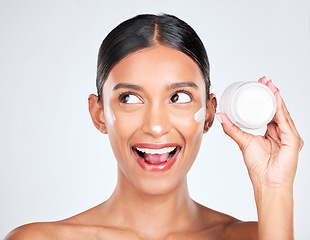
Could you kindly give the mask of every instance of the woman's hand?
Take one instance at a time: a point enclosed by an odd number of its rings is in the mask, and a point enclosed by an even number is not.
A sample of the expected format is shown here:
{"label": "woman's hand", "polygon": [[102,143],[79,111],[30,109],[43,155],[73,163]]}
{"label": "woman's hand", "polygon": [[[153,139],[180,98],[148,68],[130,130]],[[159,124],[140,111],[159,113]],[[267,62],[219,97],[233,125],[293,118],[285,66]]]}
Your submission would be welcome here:
{"label": "woman's hand", "polygon": [[239,146],[241,150],[251,179],[254,186],[261,185],[278,188],[279,187],[287,187],[292,186],[296,172],[299,152],[303,146],[303,142],[283,101],[279,91],[272,81],[269,81],[264,77],[258,80],[267,86],[274,93],[277,104],[277,108],[275,116],[271,122],[267,126],[267,130],[264,136],[256,136],[244,132],[233,124],[229,119],[226,114],[220,113],[217,114],[217,118],[222,124],[224,132],[230,136]]}
{"label": "woman's hand", "polygon": [[234,125],[224,113],[217,113],[218,120],[222,123],[223,130],[238,144],[241,150],[253,185],[258,217],[258,236],[260,240],[270,239],[277,240],[289,240],[294,239],[294,219],[293,182],[295,177],[297,166],[299,152],[303,146],[303,142],[286,108],[279,91],[272,81],[268,81],[265,76],[258,81],[270,88],[275,96],[277,104],[277,108],[275,116],[271,122],[267,125],[267,130],[264,136],[255,136],[244,132]]}

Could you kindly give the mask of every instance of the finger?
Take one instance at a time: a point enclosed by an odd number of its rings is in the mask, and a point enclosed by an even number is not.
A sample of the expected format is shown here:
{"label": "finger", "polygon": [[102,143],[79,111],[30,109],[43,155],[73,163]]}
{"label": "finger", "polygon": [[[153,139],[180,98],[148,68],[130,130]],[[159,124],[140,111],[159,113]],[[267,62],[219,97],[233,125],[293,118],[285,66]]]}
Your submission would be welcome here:
{"label": "finger", "polygon": [[268,80],[266,84],[266,85],[274,94],[280,90],[275,86],[275,85],[272,80]]}
{"label": "finger", "polygon": [[282,103],[283,109],[288,120],[288,121],[290,124],[292,128],[296,135],[297,136],[300,138],[300,136],[294,123],[288,110],[287,109],[285,102],[282,100]]}
{"label": "finger", "polygon": [[282,99],[282,103],[283,109],[286,115],[288,121],[290,125],[291,126],[294,133],[298,140],[300,145],[299,147],[299,151],[303,148],[304,142],[299,133],[295,125],[294,121],[293,121],[289,112],[287,109],[285,102]]}
{"label": "finger", "polygon": [[266,85],[274,94],[276,99],[276,103],[277,107],[274,119],[272,120],[274,121],[281,127],[279,124],[279,123],[288,130],[291,127],[287,119],[286,113],[283,107],[283,101],[279,90],[275,85],[272,80],[268,80],[266,83]]}
{"label": "finger", "polygon": [[251,137],[254,137],[252,135],[244,132],[239,128],[232,123],[226,114],[222,113],[218,113],[217,112],[216,117],[221,124],[223,129],[225,133],[229,136],[237,143],[239,147],[242,151],[247,148],[248,145],[250,141],[249,141]]}
{"label": "finger", "polygon": [[265,138],[270,138],[279,146],[281,146],[281,140],[279,136],[278,127],[278,125],[274,122],[270,122],[267,126],[267,132],[266,130]]}
{"label": "finger", "polygon": [[268,80],[264,75],[263,77],[258,80],[258,82],[259,82],[265,85],[267,84]]}
{"label": "finger", "polygon": [[292,133],[295,135],[290,124],[288,120],[282,104],[283,103],[282,98],[278,89],[274,94],[276,99],[277,108],[274,119],[273,120],[280,128],[282,132],[286,134],[290,134]]}
{"label": "finger", "polygon": [[[295,135],[300,141],[301,139],[301,138],[292,119],[283,100],[281,96],[281,103],[283,111],[284,114],[287,119],[287,120]],[[267,87],[269,87],[274,93],[279,92],[279,90],[272,81],[273,80],[271,80],[267,82]]]}
{"label": "finger", "polygon": [[[277,136],[281,139],[281,137],[290,141],[289,139],[292,134],[296,137],[299,144],[299,151],[301,150],[304,144],[304,143],[298,132],[294,123],[290,115],[282,98],[279,90],[275,85],[272,80],[268,80],[265,76],[257,81],[261,82],[266,85],[274,94],[276,98],[277,104],[277,110],[275,116],[273,120],[276,124],[274,126],[270,128],[269,133],[267,131],[266,134],[270,134],[270,136],[275,137],[277,132]],[[286,141],[285,139],[284,142]]]}
{"label": "finger", "polygon": [[[277,130],[282,144],[286,144],[288,145],[297,147],[300,151],[302,148],[304,143],[299,134],[292,119],[291,118],[289,113],[286,108],[285,104],[278,89],[271,80],[267,84],[267,85],[274,93],[276,100],[277,104],[277,108],[275,116],[273,120],[278,126]],[[293,138],[291,137],[294,136]]]}

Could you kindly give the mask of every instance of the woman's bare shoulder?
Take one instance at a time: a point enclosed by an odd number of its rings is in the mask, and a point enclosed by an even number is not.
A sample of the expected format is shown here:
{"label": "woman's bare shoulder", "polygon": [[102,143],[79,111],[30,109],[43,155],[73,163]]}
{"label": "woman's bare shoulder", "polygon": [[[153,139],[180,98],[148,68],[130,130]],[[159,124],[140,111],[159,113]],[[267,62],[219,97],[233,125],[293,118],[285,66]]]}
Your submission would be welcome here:
{"label": "woman's bare shoulder", "polygon": [[5,238],[4,240],[35,240],[40,239],[45,240],[52,239],[53,237],[53,233],[56,232],[59,227],[60,226],[53,223],[45,223],[41,222],[43,223],[32,223],[28,224],[18,227],[10,232]]}
{"label": "woman's bare shoulder", "polygon": [[59,240],[64,239],[69,240],[73,239],[77,240],[82,239],[96,239],[101,229],[98,228],[98,227],[80,224],[76,224],[72,222],[62,221],[57,222],[44,222],[32,223],[21,226],[15,229],[8,234],[4,240],[48,240],[55,239]]}
{"label": "woman's bare shoulder", "polygon": [[241,240],[245,239],[245,240],[249,239],[253,240],[258,239],[258,226],[257,222],[251,221],[253,222],[245,222],[231,216],[202,206],[203,207],[204,221],[206,223],[204,230],[204,234],[202,235],[213,236],[209,239],[230,239],[232,240],[237,239]]}
{"label": "woman's bare shoulder", "polygon": [[82,240],[89,239],[87,240],[100,239],[129,239],[135,240],[140,239],[137,235],[130,231],[124,229],[120,229],[108,227],[74,223],[71,218],[69,221],[64,220],[59,222],[47,222],[26,224],[15,229],[8,234],[4,240]]}
{"label": "woman's bare shoulder", "polygon": [[42,240],[57,239],[80,239],[80,236],[91,235],[95,235],[98,229],[92,226],[92,224],[84,220],[90,218],[92,214],[88,214],[94,210],[90,209],[84,212],[83,212],[71,217],[60,221],[50,222],[40,222],[27,224],[19,227],[13,230],[8,234],[4,240],[34,240],[38,239]]}

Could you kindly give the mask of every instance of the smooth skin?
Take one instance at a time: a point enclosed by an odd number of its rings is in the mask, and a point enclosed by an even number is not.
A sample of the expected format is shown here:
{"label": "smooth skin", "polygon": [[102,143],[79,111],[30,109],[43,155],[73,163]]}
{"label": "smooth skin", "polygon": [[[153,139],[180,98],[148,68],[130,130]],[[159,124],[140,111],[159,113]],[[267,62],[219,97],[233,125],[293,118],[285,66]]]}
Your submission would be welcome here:
{"label": "smooth skin", "polygon": [[[25,225],[14,230],[7,236],[5,240],[80,239],[148,239],[152,240],[163,239],[282,239],[293,239],[293,198],[292,187],[297,165],[298,155],[303,143],[286,109],[279,92],[273,83],[263,78],[259,80],[275,93],[278,106],[276,116],[269,125],[265,136],[253,136],[244,132],[232,124],[224,113],[217,114],[225,132],[239,144],[253,185],[258,212],[259,223],[241,221],[203,206],[191,199],[188,192],[186,176],[198,153],[203,133],[207,132],[214,120],[217,105],[215,95],[211,93],[207,102],[204,79],[197,64],[186,55],[172,48],[159,45],[130,54],[113,68],[103,88],[103,102],[99,102],[96,95],[89,95],[89,110],[95,127],[104,134],[108,134],[118,165],[118,181],[114,192],[107,201],[85,212],[61,221],[49,223],[36,223]],[[172,143],[182,147],[175,163],[170,169],[163,172],[150,172],[140,167],[132,151],[132,147],[142,143],[155,144]],[[206,110],[204,121],[196,122],[193,115],[203,106]]]}

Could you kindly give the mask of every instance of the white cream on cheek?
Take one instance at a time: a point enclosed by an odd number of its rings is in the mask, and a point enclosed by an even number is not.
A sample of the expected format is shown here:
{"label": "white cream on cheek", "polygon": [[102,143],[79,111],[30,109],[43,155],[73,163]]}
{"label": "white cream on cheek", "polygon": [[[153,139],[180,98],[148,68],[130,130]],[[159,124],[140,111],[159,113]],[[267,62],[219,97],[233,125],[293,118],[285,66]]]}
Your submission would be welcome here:
{"label": "white cream on cheek", "polygon": [[159,126],[155,126],[151,129],[155,132],[160,132],[161,131],[161,127]]}
{"label": "white cream on cheek", "polygon": [[113,125],[115,123],[116,119],[114,114],[110,106],[108,105],[107,104],[105,114],[105,118],[106,122],[110,124],[111,125]]}
{"label": "white cream on cheek", "polygon": [[194,118],[197,123],[199,123],[203,122],[205,115],[206,111],[205,113],[205,108],[203,107],[201,108],[195,113]]}

